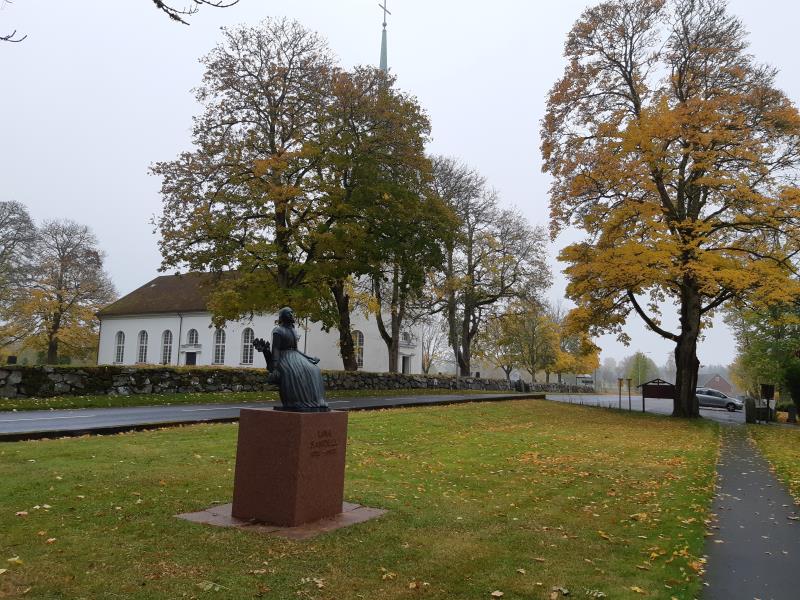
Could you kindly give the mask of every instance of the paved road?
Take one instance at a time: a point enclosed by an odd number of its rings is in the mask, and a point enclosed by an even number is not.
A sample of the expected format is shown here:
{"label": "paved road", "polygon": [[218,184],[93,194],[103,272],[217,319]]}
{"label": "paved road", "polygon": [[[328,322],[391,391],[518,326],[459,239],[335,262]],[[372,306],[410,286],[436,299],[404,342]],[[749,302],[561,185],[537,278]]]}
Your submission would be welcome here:
{"label": "paved road", "polygon": [[750,441],[744,427],[724,427],[722,452],[718,468],[718,484],[712,510],[718,517],[706,545],[707,559],[706,587],[703,596],[706,600],[750,599],[773,600],[790,600],[798,598],[797,576],[800,560],[800,517],[794,500],[770,470],[769,465]]}
{"label": "paved road", "polygon": [[[547,394],[547,399],[561,402],[599,406],[610,408],[619,408],[619,395],[571,394]],[[700,413],[702,417],[724,423],[741,424],[745,422],[744,411],[736,411],[732,413],[724,409],[706,408],[701,408]],[[657,414],[671,415],[673,407],[673,400],[663,399],[652,399],[648,398],[645,402],[646,412]],[[631,410],[642,412],[642,396],[631,396]],[[624,394],[622,400],[622,410],[628,410],[628,396]]]}
{"label": "paved road", "polygon": [[[174,424],[237,421],[240,408],[273,408],[278,402],[263,403],[244,403],[88,409],[42,410],[30,411],[0,412],[0,441],[8,441],[93,433],[111,433]],[[522,399],[541,396],[541,394],[453,394],[362,397],[329,401],[331,408],[338,410],[363,410],[435,404],[448,404],[492,400]]]}
{"label": "paved road", "polygon": [[[240,408],[273,408],[278,402],[263,403],[243,403],[116,408],[51,410],[0,412],[0,441],[8,441],[93,433],[111,433],[174,424],[237,421]],[[447,404],[491,400],[521,399],[532,395],[518,394],[474,394],[463,394],[359,397],[329,401],[331,407],[338,410],[362,410],[434,404]],[[579,394],[548,394],[547,399],[562,402],[618,408],[618,396]],[[744,423],[743,412],[729,413],[722,409],[700,409],[704,417],[727,423]],[[672,409],[671,400],[646,400],[647,411],[659,414],[670,414]],[[641,411],[641,398],[632,398],[632,410]],[[627,396],[623,400],[623,408],[627,409]]]}

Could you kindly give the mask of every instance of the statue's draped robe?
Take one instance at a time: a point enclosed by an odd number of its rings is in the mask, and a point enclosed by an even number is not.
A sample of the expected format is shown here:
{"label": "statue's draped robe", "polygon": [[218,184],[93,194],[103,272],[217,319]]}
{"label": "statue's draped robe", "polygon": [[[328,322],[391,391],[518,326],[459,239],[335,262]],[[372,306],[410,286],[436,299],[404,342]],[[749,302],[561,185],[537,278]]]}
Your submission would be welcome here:
{"label": "statue's draped robe", "polygon": [[279,387],[281,401],[284,407],[302,410],[327,407],[324,390],[324,384],[321,372],[317,366],[305,355],[297,350],[297,338],[293,327],[282,325],[278,325],[273,329],[272,336],[271,358],[270,371],[279,373]]}

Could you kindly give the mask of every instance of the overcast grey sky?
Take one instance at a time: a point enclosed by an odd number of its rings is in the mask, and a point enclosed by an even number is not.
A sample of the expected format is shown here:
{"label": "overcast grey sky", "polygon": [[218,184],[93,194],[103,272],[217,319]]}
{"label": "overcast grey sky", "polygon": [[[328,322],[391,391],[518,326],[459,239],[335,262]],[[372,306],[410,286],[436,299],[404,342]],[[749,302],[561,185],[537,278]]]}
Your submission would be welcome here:
{"label": "overcast grey sky", "polygon": [[[220,26],[242,23],[253,24],[268,16],[293,18],[324,35],[344,66],[378,63],[382,15],[377,0],[244,0],[230,9],[203,8],[186,26],[172,22],[148,0],[16,0],[0,9],[0,34],[16,29],[29,37],[21,44],[0,44],[0,199],[24,202],[35,219],[70,218],[93,227],[107,256],[106,267],[122,295],[156,276],[160,260],[149,219],[160,211],[159,181],[146,173],[150,162],[172,158],[190,146],[191,117],[199,111],[191,91],[203,74],[197,59],[218,43]],[[547,179],[540,171],[538,125],[543,113],[546,92],[563,71],[562,47],[568,31],[588,0],[524,1],[389,0],[389,65],[402,88],[416,95],[433,120],[432,152],[460,157],[483,172],[508,204],[518,205],[533,223],[547,224]],[[730,9],[743,19],[751,33],[751,50],[760,60],[781,68],[779,84],[796,102],[800,99],[796,28],[800,18],[800,3],[787,0],[732,0]],[[647,331],[632,317],[629,323],[633,341],[628,349],[607,336],[600,340],[604,356],[620,358],[637,350],[647,351],[659,365],[673,346]],[[721,323],[710,330],[698,353],[703,364],[728,363],[736,353],[729,331]],[[563,298],[564,282],[558,263],[551,260],[556,276],[551,297]],[[551,259],[565,241],[560,239],[551,245]]]}

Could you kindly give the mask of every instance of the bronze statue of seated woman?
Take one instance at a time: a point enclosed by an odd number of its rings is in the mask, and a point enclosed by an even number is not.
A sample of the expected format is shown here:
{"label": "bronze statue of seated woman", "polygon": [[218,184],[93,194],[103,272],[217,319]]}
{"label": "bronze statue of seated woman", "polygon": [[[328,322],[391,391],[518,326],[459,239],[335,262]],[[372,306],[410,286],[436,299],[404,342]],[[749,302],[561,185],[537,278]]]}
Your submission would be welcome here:
{"label": "bronze statue of seated woman", "polygon": [[272,330],[272,344],[262,339],[256,339],[253,343],[254,348],[264,354],[269,374],[267,381],[279,386],[279,393],[282,406],[276,409],[300,412],[326,412],[330,410],[325,399],[324,383],[321,371],[317,366],[320,359],[308,356],[297,349],[299,335],[295,328],[295,317],[291,308],[285,307],[278,312],[278,325]]}

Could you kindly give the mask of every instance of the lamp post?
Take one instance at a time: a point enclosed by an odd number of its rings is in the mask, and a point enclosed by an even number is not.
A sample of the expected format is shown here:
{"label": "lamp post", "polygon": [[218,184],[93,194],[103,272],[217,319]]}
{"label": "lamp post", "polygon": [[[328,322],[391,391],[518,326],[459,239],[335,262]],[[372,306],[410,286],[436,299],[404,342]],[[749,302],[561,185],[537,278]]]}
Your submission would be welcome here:
{"label": "lamp post", "polygon": [[646,357],[644,356],[651,353],[649,352],[638,351],[637,354],[637,387],[641,385],[641,358]]}
{"label": "lamp post", "polygon": [[628,397],[629,411],[633,410],[632,409],[631,402],[631,378],[627,378],[628,393]]}

